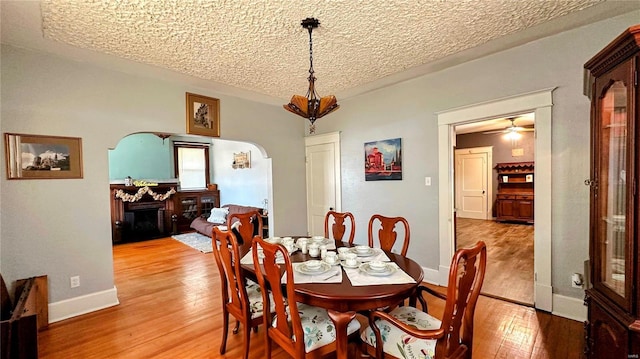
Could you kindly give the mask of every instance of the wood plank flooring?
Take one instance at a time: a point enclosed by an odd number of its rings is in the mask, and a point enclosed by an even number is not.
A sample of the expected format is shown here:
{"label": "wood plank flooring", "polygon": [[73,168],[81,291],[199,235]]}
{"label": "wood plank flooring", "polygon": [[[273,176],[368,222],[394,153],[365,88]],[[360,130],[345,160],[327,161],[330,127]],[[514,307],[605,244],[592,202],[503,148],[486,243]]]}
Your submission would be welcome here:
{"label": "wood plank flooring", "polygon": [[456,218],[456,232],[457,248],[470,247],[480,240],[486,241],[487,249],[487,269],[482,289],[483,294],[506,299],[519,303],[531,306],[534,304],[534,226],[525,224],[501,223],[489,220],[483,220],[463,218]]}
{"label": "wood plank flooring", "polygon": [[[241,358],[242,338],[229,332],[226,355],[219,355],[222,327],[219,278],[212,254],[204,254],[172,239],[167,238],[119,245],[113,248],[115,280],[121,305],[55,323],[39,334],[39,358]],[[482,296],[477,307],[473,354],[475,359],[494,358],[541,358],[580,359],[584,340],[582,323],[554,316],[526,307]],[[263,330],[251,335],[251,358],[264,358]],[[432,302],[429,310],[437,316],[442,314],[442,302]],[[281,349],[274,347],[273,359],[290,358]]]}

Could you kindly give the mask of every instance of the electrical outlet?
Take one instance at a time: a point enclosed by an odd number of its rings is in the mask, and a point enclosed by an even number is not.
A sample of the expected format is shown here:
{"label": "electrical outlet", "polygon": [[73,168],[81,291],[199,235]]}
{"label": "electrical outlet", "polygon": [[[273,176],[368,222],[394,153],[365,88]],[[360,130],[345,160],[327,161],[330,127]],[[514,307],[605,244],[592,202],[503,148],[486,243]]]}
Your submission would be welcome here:
{"label": "electrical outlet", "polygon": [[431,186],[431,177],[425,177],[425,186]]}
{"label": "electrical outlet", "polygon": [[72,276],[74,277],[70,277],[70,286],[71,288],[75,288],[80,286],[80,277],[78,276]]}
{"label": "electrical outlet", "polygon": [[583,284],[584,284],[582,276],[580,273],[574,273],[571,278],[572,286],[574,288],[583,288]]}

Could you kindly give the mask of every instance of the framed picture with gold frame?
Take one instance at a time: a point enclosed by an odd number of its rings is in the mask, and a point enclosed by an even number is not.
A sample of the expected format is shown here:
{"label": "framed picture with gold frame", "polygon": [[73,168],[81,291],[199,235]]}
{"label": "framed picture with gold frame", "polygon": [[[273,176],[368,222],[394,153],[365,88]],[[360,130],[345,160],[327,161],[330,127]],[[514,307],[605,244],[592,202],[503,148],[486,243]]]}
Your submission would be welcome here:
{"label": "framed picture with gold frame", "polygon": [[186,93],[186,134],[200,135],[212,137],[220,137],[219,99],[204,96],[190,93]]}
{"label": "framed picture with gold frame", "polygon": [[5,133],[5,148],[7,175],[7,179],[66,179],[83,178],[82,159],[82,138]]}

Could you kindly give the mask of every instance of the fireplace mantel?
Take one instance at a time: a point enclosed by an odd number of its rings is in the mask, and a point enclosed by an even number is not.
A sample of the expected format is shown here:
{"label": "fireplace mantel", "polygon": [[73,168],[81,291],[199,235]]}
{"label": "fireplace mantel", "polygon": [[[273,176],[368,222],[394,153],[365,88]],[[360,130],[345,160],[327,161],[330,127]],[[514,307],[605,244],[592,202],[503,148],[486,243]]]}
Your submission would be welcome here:
{"label": "fireplace mantel", "polygon": [[118,243],[130,238],[125,237],[132,235],[131,220],[131,215],[137,211],[143,211],[156,210],[158,214],[158,224],[159,236],[165,236],[175,231],[173,218],[174,212],[173,192],[177,191],[178,187],[178,182],[167,182],[152,186],[148,186],[138,187],[115,183],[110,184],[111,214],[112,239],[113,243]]}

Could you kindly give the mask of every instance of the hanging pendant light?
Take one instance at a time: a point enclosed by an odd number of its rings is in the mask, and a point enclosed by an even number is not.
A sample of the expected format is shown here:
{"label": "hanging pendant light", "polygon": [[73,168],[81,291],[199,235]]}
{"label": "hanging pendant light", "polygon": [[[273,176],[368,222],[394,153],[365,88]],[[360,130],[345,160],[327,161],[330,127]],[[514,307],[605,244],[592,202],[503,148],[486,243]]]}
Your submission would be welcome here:
{"label": "hanging pendant light", "polygon": [[307,18],[301,21],[301,25],[308,30],[309,34],[310,58],[310,64],[308,82],[309,80],[309,88],[306,96],[294,95],[289,104],[283,106],[286,110],[302,117],[307,118],[310,122],[310,134],[315,134],[315,128],[314,121],[338,109],[337,98],[333,95],[319,98],[315,89],[315,79],[313,65],[312,34],[313,29],[319,26],[319,20],[314,18]]}

